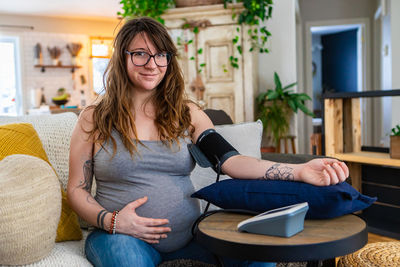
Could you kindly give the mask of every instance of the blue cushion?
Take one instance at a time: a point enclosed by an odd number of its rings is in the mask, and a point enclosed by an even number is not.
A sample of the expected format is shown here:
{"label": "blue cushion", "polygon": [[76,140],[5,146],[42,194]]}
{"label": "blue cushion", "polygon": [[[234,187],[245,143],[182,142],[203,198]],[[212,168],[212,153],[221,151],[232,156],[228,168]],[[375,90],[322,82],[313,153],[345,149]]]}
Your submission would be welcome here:
{"label": "blue cushion", "polygon": [[255,180],[233,179],[228,179],[210,185],[192,194],[192,197],[203,199],[219,207],[226,209],[242,209],[260,212],[260,213],[268,210],[308,201],[309,209],[306,216],[307,219],[321,219],[332,218],[351,213],[367,208],[378,198],[370,197],[361,194],[346,182],[334,185],[322,187],[300,182],[273,180]]}

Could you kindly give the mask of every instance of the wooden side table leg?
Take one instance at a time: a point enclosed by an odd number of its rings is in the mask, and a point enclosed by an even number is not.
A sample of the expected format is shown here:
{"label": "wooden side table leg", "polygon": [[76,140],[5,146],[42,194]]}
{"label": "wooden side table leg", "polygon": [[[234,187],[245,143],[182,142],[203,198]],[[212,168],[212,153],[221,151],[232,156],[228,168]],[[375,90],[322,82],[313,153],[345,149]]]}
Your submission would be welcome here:
{"label": "wooden side table leg", "polygon": [[289,153],[288,152],[288,138],[286,137],[284,138],[284,142],[285,154]]}
{"label": "wooden side table leg", "polygon": [[281,138],[279,138],[277,144],[277,153],[281,153]]}
{"label": "wooden side table leg", "polygon": [[296,150],[294,138],[296,137],[292,136],[291,139],[292,153],[295,154],[296,154]]}

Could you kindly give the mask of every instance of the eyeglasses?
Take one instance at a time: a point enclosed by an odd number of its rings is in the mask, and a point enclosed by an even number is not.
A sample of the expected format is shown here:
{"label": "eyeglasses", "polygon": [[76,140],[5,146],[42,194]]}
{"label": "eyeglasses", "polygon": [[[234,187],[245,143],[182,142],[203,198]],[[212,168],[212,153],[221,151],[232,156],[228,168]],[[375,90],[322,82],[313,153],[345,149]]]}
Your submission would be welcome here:
{"label": "eyeglasses", "polygon": [[171,59],[171,55],[169,53],[165,52],[159,53],[152,55],[146,52],[142,51],[137,51],[131,52],[126,50],[125,53],[130,55],[132,63],[136,66],[144,66],[149,62],[151,58],[153,58],[155,63],[158,67],[164,67],[168,65]]}

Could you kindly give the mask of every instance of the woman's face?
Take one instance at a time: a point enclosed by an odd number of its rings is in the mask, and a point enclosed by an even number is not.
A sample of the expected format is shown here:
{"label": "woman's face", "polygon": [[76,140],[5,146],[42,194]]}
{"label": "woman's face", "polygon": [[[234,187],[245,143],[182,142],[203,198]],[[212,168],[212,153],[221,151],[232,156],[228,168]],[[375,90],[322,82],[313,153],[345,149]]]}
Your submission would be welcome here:
{"label": "woman's face", "polygon": [[[130,80],[134,85],[134,90],[145,91],[151,91],[157,87],[164,77],[168,66],[162,67],[157,66],[154,60],[154,57],[151,57],[147,64],[143,66],[138,66],[134,65],[131,59],[131,55],[126,54],[126,58],[128,74]],[[143,34],[137,34],[131,42],[127,50],[130,52],[144,52],[153,55],[167,51],[157,51],[152,41],[148,38],[146,33]],[[136,53],[139,57],[144,54],[140,53]],[[136,60],[134,64],[137,64]]]}

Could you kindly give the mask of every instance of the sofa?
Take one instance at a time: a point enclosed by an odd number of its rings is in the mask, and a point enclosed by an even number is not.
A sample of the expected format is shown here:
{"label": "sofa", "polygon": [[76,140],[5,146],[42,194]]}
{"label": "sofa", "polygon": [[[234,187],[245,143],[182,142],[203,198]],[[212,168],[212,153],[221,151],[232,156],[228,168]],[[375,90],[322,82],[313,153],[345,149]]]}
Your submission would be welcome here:
{"label": "sofa", "polygon": [[[37,133],[48,159],[49,163],[65,192],[68,179],[68,166],[70,137],[77,120],[77,114],[68,112],[59,114],[49,114],[33,116],[5,117],[0,117],[0,127],[17,123],[27,123],[32,126]],[[23,235],[12,251],[22,250],[15,255],[27,254],[22,263],[26,266],[91,266],[84,256],[84,243],[90,229],[84,221],[79,220],[82,236],[81,240],[57,242],[51,241],[47,247],[47,251],[36,257],[29,258],[29,250],[36,246],[31,244],[31,247],[24,247],[30,239],[30,234]],[[243,154],[260,158],[260,148],[262,132],[262,125],[260,121],[254,122],[216,126],[217,130]],[[22,178],[35,183],[34,171],[37,167],[26,167],[26,161],[33,160],[32,166],[38,166],[42,163],[37,159],[32,159],[25,155],[18,155],[26,153],[17,151],[17,155],[12,155],[4,158],[0,163],[8,161],[11,167],[20,165],[31,169],[21,170],[27,177]],[[215,173],[210,169],[206,169],[196,166],[191,177],[196,190],[215,182]],[[11,231],[13,224],[3,218],[0,222],[0,256],[8,251],[5,244],[9,243],[5,236]],[[48,220],[52,220],[53,225],[60,220],[61,206],[61,192],[53,186],[51,190],[54,194],[52,202],[58,203],[54,208],[53,212]],[[7,191],[11,194],[8,198],[13,205],[18,202],[18,192],[9,192],[16,188],[11,185]],[[10,175],[4,173],[0,175],[0,180],[3,179],[1,186],[5,189],[4,175]],[[37,244],[38,249],[46,242],[35,236],[41,241]],[[55,238],[56,234],[53,226],[50,238]],[[30,185],[25,189],[29,192],[33,191],[34,186]],[[37,232],[28,225],[23,225],[27,230]],[[18,217],[13,221],[23,222]],[[0,145],[4,146],[4,140],[0,140]],[[201,202],[201,208],[205,208],[205,203]],[[227,179],[230,177],[222,176],[221,179]],[[5,263],[0,258],[0,264]],[[41,212],[48,209],[42,208]],[[96,192],[93,187],[92,193]],[[13,264],[21,262],[11,262]],[[45,223],[46,226],[51,223]]]}

